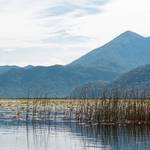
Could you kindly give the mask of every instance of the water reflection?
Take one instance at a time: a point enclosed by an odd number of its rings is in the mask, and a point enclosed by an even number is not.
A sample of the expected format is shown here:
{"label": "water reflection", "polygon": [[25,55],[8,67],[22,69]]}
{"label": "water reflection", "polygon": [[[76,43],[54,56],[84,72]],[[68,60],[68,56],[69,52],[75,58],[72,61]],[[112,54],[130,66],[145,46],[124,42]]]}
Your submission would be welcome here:
{"label": "water reflection", "polygon": [[17,123],[11,122],[0,121],[0,149],[5,150],[63,150],[150,150],[150,127],[146,126],[113,126],[99,125],[101,126],[95,125],[80,124],[73,122],[56,122],[52,121],[43,123],[44,122],[34,122],[30,123],[22,122],[21,121]]}
{"label": "water reflection", "polygon": [[[94,140],[96,146],[100,144],[105,148],[103,149],[120,150],[146,150],[150,149],[150,128],[147,126],[126,126],[122,127],[116,126],[94,126],[96,127],[86,126],[88,127],[84,127],[78,128],[78,132],[82,134],[80,135],[87,138],[85,139],[89,141],[90,138],[90,142]],[[99,143],[100,142],[102,143]]]}

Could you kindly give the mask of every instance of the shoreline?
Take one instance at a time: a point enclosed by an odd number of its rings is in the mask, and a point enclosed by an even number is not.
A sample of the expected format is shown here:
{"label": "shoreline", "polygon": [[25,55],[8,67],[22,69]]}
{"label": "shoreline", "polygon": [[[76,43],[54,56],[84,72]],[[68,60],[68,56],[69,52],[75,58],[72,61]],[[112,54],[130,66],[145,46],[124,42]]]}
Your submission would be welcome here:
{"label": "shoreline", "polygon": [[82,123],[96,124],[109,125],[135,125],[150,125],[150,99],[123,99],[113,99],[115,100],[109,99],[75,99],[21,99],[0,99],[0,109],[3,113],[3,117],[5,117],[8,111],[14,118],[21,119],[23,118],[28,120],[30,118],[37,120],[35,119],[41,119],[45,120],[58,117],[61,114],[65,115],[63,117],[69,120],[71,120],[75,119],[77,122]]}

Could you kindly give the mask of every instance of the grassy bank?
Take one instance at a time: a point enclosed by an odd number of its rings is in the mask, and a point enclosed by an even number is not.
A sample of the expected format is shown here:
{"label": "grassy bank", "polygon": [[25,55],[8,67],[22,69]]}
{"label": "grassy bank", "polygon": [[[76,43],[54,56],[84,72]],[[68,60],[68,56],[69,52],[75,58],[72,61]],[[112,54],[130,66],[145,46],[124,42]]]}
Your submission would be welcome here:
{"label": "grassy bank", "polygon": [[1,99],[0,102],[1,109],[3,107],[7,107],[11,108],[12,107],[16,108],[16,113],[17,117],[20,117],[21,111],[23,110],[27,120],[29,116],[33,119],[42,117],[43,118],[51,118],[51,114],[54,113],[53,111],[55,110],[55,115],[59,114],[60,109],[55,109],[57,108],[61,108],[61,112],[63,112],[65,118],[78,120],[79,122],[88,123],[110,124],[150,124],[150,100],[148,99],[96,99],[91,100],[93,99],[84,100],[78,99],[74,100],[68,99],[15,99]]}

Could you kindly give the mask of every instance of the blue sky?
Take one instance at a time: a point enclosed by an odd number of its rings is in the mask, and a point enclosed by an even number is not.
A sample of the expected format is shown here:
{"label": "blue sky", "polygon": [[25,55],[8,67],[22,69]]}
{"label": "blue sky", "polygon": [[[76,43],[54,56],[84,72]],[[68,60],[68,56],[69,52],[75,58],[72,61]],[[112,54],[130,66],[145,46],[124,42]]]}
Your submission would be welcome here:
{"label": "blue sky", "polygon": [[150,0],[10,0],[0,0],[0,65],[18,65],[23,66],[31,64],[34,65],[43,65],[66,64],[97,47],[102,45],[121,33],[127,30],[131,30],[143,35],[144,36],[150,36],[150,29],[149,31],[150,24],[149,18],[150,18]]}

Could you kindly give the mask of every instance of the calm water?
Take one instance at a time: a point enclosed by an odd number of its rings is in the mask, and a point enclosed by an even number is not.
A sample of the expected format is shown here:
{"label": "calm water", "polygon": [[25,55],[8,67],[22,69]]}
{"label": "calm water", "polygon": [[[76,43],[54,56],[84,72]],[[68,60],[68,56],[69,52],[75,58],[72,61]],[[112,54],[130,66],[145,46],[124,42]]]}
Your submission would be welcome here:
{"label": "calm water", "polygon": [[[16,114],[16,109],[11,107],[9,108],[1,107],[0,110],[0,150],[150,150],[150,126],[107,126],[101,125],[99,126],[95,124],[91,125],[85,124],[81,124],[71,121],[65,121],[62,118],[62,113],[59,113],[56,118],[56,112],[52,113],[50,120],[45,121],[38,120],[35,122],[30,121],[26,122],[24,112],[20,118],[15,118]],[[61,112],[60,110],[55,111]]]}
{"label": "calm water", "polygon": [[28,124],[28,125],[20,123],[8,123],[10,122],[5,123],[3,122],[0,126],[0,150],[150,150],[150,131],[149,127],[144,126],[142,127],[138,126],[138,127],[129,126],[127,127],[105,126],[90,125],[73,123],[65,123],[59,122],[55,123],[47,124],[36,123],[32,125]]}

